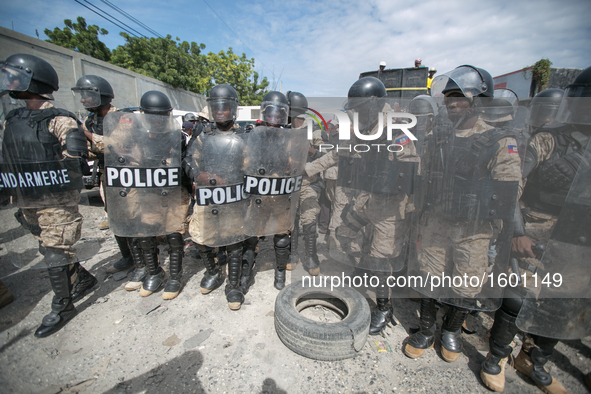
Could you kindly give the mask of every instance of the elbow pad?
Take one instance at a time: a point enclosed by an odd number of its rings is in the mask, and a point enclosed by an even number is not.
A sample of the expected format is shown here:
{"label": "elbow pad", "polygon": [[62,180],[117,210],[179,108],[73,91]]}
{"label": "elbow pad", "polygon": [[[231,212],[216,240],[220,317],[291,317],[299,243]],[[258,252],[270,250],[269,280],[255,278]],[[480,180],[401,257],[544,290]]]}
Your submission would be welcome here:
{"label": "elbow pad", "polygon": [[88,155],[87,140],[84,134],[79,127],[76,129],[71,129],[66,136],[66,144],[65,148],[69,156],[84,159],[88,159]]}

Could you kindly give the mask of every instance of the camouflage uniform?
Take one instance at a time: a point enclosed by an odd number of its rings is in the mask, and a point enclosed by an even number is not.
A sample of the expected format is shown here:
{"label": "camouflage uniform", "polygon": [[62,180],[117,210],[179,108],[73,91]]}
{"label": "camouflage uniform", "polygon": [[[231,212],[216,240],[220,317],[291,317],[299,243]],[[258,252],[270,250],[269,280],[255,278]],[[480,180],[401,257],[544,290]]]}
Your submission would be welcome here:
{"label": "camouflage uniform", "polygon": [[[80,199],[80,191],[67,191],[69,192],[47,194],[40,196],[23,197],[19,198],[13,197],[13,202],[16,206],[21,207],[26,220],[32,226],[39,226],[41,230],[39,235],[34,235],[36,239],[40,241],[42,247],[50,247],[63,250],[70,255],[74,255],[73,245],[80,239],[83,218],[78,209],[78,203]],[[49,132],[59,139],[63,147],[66,141],[66,136],[69,131],[78,127],[74,119],[63,116],[59,116],[50,120],[48,127]],[[54,107],[48,102],[44,102],[40,109],[46,109]],[[62,156],[69,157],[65,150]]]}
{"label": "camouflage uniform", "polygon": [[[464,275],[481,277],[488,267],[488,254],[491,238],[501,230],[502,225],[499,220],[490,221],[486,220],[479,220],[477,224],[472,220],[451,217],[437,213],[423,212],[420,223],[421,238],[418,258],[422,273],[428,273],[432,276],[440,276],[445,271],[448,264],[453,263],[453,275]],[[493,180],[506,181],[517,181],[521,183],[521,164],[518,152],[508,147],[517,145],[515,138],[504,138],[498,141],[499,147],[487,166]],[[479,118],[474,127],[468,130],[455,130],[455,137],[467,138],[475,134],[481,134],[493,128]],[[481,289],[477,287],[462,286],[453,288],[460,296],[472,298],[479,294]]]}

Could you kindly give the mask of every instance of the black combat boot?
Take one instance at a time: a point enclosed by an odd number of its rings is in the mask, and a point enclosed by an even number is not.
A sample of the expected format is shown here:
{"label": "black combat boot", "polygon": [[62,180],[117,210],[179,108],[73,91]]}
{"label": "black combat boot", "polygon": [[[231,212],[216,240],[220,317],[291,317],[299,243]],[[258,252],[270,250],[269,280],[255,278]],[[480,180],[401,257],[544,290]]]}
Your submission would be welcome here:
{"label": "black combat boot", "polygon": [[[61,266],[55,266],[48,268],[49,277],[54,294],[51,307],[52,311],[42,319],[42,323],[38,328],[34,335],[39,338],[47,337],[61,329],[68,321],[74,317],[77,313],[71,298],[72,285],[71,280],[75,272],[74,266],[63,265]],[[47,248],[49,252],[60,254],[52,249],[55,248]]]}
{"label": "black combat boot", "polygon": [[109,274],[114,273],[128,269],[134,266],[133,257],[132,259],[131,253],[130,246],[129,248],[128,238],[115,235],[115,238],[122,256],[122,258],[116,262],[111,267],[107,268],[106,273]]}
{"label": "black combat boot", "polygon": [[372,311],[369,332],[370,335],[379,335],[389,322],[392,322],[393,311],[389,296],[389,288],[386,284],[386,278],[382,271],[377,274],[379,281],[378,287],[375,289],[376,293],[376,299],[377,307]]}
{"label": "black combat boot", "polygon": [[181,233],[173,233],[167,235],[167,240],[169,244],[169,279],[165,286],[162,298],[168,300],[176,298],[180,291],[181,287],[182,265],[184,250],[184,242]]}
{"label": "black combat boot", "polygon": [[135,268],[131,275],[129,282],[127,282],[124,288],[128,291],[132,291],[140,289],[142,284],[144,280],[148,274],[148,271],[144,260],[143,253],[138,243],[137,239],[133,238],[127,238],[130,251],[133,262]]}
{"label": "black combat boot", "polygon": [[276,262],[274,280],[274,286],[277,290],[281,290],[285,287],[286,277],[286,266],[289,261],[290,247],[290,239],[289,235],[285,234],[278,234],[273,237]]}
{"label": "black combat boot", "polygon": [[146,237],[138,240],[144,259],[144,261],[148,270],[148,274],[145,278],[140,289],[140,296],[147,297],[160,288],[166,276],[165,271],[159,266],[159,251],[157,237]]}
{"label": "black combat boot", "polygon": [[228,279],[225,291],[228,305],[231,310],[239,310],[244,300],[244,295],[240,286],[241,273],[242,267],[242,244],[240,243],[228,247]]}
{"label": "black combat boot", "polygon": [[303,226],[305,247],[305,258],[303,262],[304,268],[308,271],[310,275],[315,276],[319,275],[320,271],[319,261],[317,253],[317,238],[316,223],[315,222]]}
{"label": "black combat boot", "polygon": [[513,350],[510,345],[518,329],[515,323],[516,317],[515,312],[518,312],[519,308],[515,311],[511,311],[507,306],[508,303],[504,299],[502,307],[496,311],[493,325],[491,329],[489,344],[490,349],[486,359],[482,364],[480,375],[483,382],[488,388],[494,391],[503,392],[505,385],[505,366]]}
{"label": "black combat boot", "polygon": [[214,290],[223,284],[224,280],[223,272],[216,261],[216,253],[215,249],[202,245],[197,245],[201,255],[204,259],[204,263],[206,270],[200,284],[202,294],[207,294]]}
{"label": "black combat boot", "polygon": [[444,318],[442,327],[441,342],[442,345],[441,350],[443,359],[448,362],[452,362],[456,361],[463,349],[463,344],[461,330],[463,323],[470,311],[471,310],[456,307],[454,306],[450,306]]}
{"label": "black combat boot", "polygon": [[74,303],[85,297],[84,296],[98,283],[98,280],[83,267],[79,263],[75,263],[74,265],[77,272],[76,279],[74,283],[71,298],[72,296],[72,302]]}
{"label": "black combat boot", "polygon": [[256,253],[256,247],[258,243],[258,237],[251,237],[243,242],[242,269],[241,279],[240,282],[240,286],[244,295],[248,293],[250,287],[254,282],[254,277],[255,275],[254,268]]}
{"label": "black combat boot", "polygon": [[298,266],[296,265],[300,262],[300,258],[297,249],[298,249],[299,227],[299,222],[300,216],[297,212],[296,216],[293,229],[290,233],[290,256],[289,261],[285,268],[288,270],[293,270]]}
{"label": "black combat boot", "polygon": [[434,300],[430,298],[421,298],[420,311],[419,331],[407,338],[407,342],[404,349],[404,353],[411,358],[417,358],[421,356],[426,349],[433,347],[435,336],[435,322],[437,311]]}

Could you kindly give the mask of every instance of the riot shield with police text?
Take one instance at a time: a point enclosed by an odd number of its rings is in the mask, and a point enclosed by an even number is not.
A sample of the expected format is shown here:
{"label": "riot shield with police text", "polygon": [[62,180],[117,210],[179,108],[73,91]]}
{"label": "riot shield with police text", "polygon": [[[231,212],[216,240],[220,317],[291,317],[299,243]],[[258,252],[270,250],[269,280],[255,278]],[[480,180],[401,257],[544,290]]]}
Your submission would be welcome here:
{"label": "riot shield with police text", "polygon": [[[73,114],[63,109],[61,103],[17,100],[5,96],[1,100],[5,127],[2,138],[2,154],[0,158],[0,213],[2,252],[12,264],[19,268],[45,268],[69,264],[91,258],[99,251],[101,234],[90,217],[92,209],[88,205],[88,193],[80,194],[83,188],[82,173],[85,162],[85,138]],[[82,148],[76,157],[65,146],[68,142],[73,147],[77,141]]]}
{"label": "riot shield with police text", "polygon": [[186,157],[191,160],[192,175],[195,188],[195,203],[192,222],[190,229],[193,240],[198,243],[213,247],[229,245],[242,241],[246,238],[244,226],[245,215],[249,201],[244,192],[244,176],[246,152],[246,134],[216,130],[215,133],[202,133],[190,144]]}
{"label": "riot shield with police text", "polygon": [[589,266],[591,251],[591,145],[588,145],[585,151],[581,153],[577,171],[567,196],[540,261],[541,265],[533,275],[524,276],[525,284],[529,291],[518,316],[516,323],[519,328],[526,332],[547,337],[565,340],[579,339],[591,333],[591,273]]}
{"label": "riot shield with police text", "polygon": [[507,276],[510,253],[510,243],[521,175],[521,163],[514,131],[508,127],[512,122],[505,123],[503,129],[489,125],[487,116],[498,108],[485,108],[482,103],[465,113],[459,113],[453,103],[445,102],[453,109],[444,112],[445,117],[438,117],[421,158],[421,173],[416,179],[411,237],[412,250],[409,254],[409,274],[410,286],[421,294],[455,306],[478,310],[496,310],[500,305],[503,289],[508,282]]}
{"label": "riot shield with police text", "polygon": [[295,218],[305,167],[309,144],[307,138],[306,129],[288,129],[260,126],[247,133],[247,164],[245,169],[244,188],[245,193],[250,196],[250,203],[246,214],[244,226],[246,235],[251,236],[260,236],[284,233],[292,229]]}
{"label": "riot shield with police text", "polygon": [[183,201],[181,181],[181,154],[182,134],[172,117],[159,115],[114,112],[105,116],[103,126],[105,153],[105,185],[110,227],[115,235],[127,237],[143,237],[163,235],[178,232],[186,218],[187,210]]}

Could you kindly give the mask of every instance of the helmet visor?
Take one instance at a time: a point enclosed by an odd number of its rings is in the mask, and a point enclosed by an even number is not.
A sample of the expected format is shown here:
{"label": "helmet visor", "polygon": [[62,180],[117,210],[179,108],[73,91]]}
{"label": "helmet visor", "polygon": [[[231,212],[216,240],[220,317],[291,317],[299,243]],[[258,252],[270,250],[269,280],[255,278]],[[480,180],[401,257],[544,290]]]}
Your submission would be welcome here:
{"label": "helmet visor", "polygon": [[287,104],[275,102],[263,102],[261,105],[261,120],[267,124],[280,125],[286,125],[288,118],[288,112],[289,108]]}
{"label": "helmet visor", "polygon": [[100,91],[95,88],[84,88],[74,87],[72,89],[72,93],[76,102],[80,102],[86,109],[99,107],[101,104],[101,98]]}
{"label": "helmet visor", "polygon": [[559,122],[571,124],[576,124],[591,125],[591,86],[574,86],[566,89],[566,90],[556,117]]}
{"label": "helmet visor", "polygon": [[237,115],[237,108],[238,106],[236,100],[231,100],[224,98],[218,99],[208,99],[208,108],[212,118],[214,122],[218,123],[222,123],[230,121],[235,120]]}
{"label": "helmet visor", "polygon": [[0,63],[0,71],[2,80],[0,88],[0,92],[23,92],[28,90],[32,77],[32,73],[27,71],[23,69],[17,68],[9,64],[4,63]]}
{"label": "helmet visor", "polygon": [[554,102],[550,102],[544,103],[543,100],[538,99],[535,103],[531,105],[530,110],[529,116],[527,122],[530,126],[535,127],[551,126],[555,124],[562,124],[556,120],[559,108],[558,104]]}
{"label": "helmet visor", "polygon": [[[470,67],[460,67],[438,77],[433,80],[431,87],[431,92],[432,96],[437,97],[443,96],[448,92],[454,90],[460,90],[464,96],[471,99],[480,95],[488,91],[488,87],[479,72]],[[493,92],[489,92],[491,96]]]}

